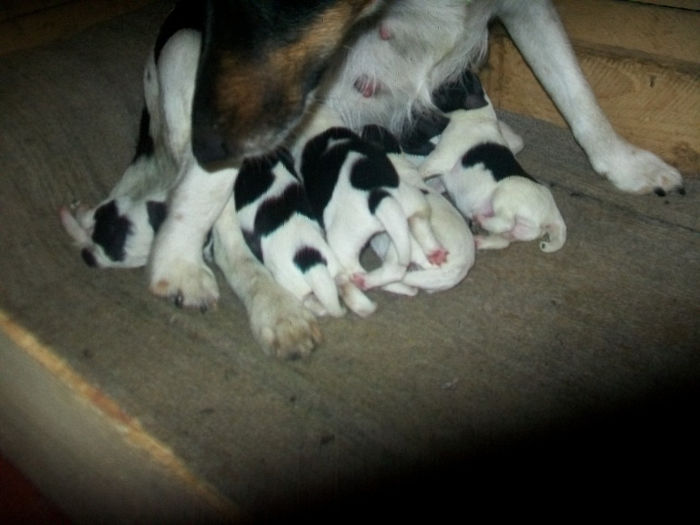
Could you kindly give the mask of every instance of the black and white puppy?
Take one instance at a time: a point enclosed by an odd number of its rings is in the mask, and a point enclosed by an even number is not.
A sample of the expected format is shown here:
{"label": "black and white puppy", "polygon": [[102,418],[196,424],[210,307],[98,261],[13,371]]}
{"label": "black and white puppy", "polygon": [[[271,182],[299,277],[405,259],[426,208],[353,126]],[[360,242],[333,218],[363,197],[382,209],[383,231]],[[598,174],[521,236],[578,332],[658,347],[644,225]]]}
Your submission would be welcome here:
{"label": "black and white puppy", "polygon": [[[402,185],[418,189],[424,197],[430,208],[429,223],[431,230],[443,248],[439,265],[434,258],[427,257],[415,234],[411,231],[411,266],[400,282],[392,283],[381,288],[387,291],[407,295],[414,295],[419,290],[434,292],[446,290],[455,286],[464,279],[475,262],[475,248],[473,236],[465,220],[452,204],[435,189],[421,179],[415,166],[404,154],[398,139],[385,128],[377,125],[370,125],[363,128],[361,137],[376,144],[382,148],[395,167]],[[396,254],[386,234],[379,234],[371,239],[371,247],[386,264],[392,264],[396,258]]]}
{"label": "black and white puppy", "polygon": [[361,316],[367,316],[375,310],[376,305],[354,286],[326,242],[320,225],[313,215],[303,187],[296,173],[291,155],[285,149],[281,148],[265,156],[247,159],[243,163],[234,184],[235,211],[244,237],[253,254],[268,268],[277,282],[316,314],[342,316],[345,312],[338,299],[338,287],[344,301],[352,311]]}
{"label": "black and white puppy", "polygon": [[[341,264],[360,288],[370,289],[401,280],[411,260],[411,231],[416,237],[420,247],[435,264],[442,264],[446,256],[445,251],[436,239],[429,222],[430,208],[422,193],[415,187],[402,184],[395,168],[382,148],[368,141],[346,128],[332,127],[310,139],[303,148],[300,170],[313,212],[325,230],[328,242]],[[372,237],[384,231],[390,239],[397,257],[367,273],[360,263],[360,254]]]}
{"label": "black and white puppy", "polygon": [[88,266],[103,268],[133,268],[145,265],[148,259],[154,237],[167,214],[166,191],[156,191],[136,199],[127,194],[111,195],[97,206],[92,208],[81,205],[72,210],[68,207],[61,207],[60,218],[64,228],[81,250],[82,258]]}
{"label": "black and white puppy", "polygon": [[566,241],[566,226],[549,189],[529,176],[515,158],[501,132],[495,111],[474,72],[466,71],[461,79],[436,91],[433,98],[436,106],[450,119],[439,141],[420,167],[421,175],[425,178],[439,175],[448,193],[463,214],[476,222],[490,234],[476,236],[477,249],[505,248],[513,241],[528,241],[542,238],[539,247],[546,252],[558,251]]}

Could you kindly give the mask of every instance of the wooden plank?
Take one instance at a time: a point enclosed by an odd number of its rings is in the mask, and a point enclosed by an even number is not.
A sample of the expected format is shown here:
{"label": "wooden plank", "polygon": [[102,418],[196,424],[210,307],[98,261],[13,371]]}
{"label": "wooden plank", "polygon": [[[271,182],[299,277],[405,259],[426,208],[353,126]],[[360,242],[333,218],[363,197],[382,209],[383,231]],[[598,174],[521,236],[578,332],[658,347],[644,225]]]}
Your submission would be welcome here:
{"label": "wooden plank", "polygon": [[[675,70],[658,64],[579,50],[578,55],[583,70],[592,85],[600,103],[616,129],[633,143],[653,151],[686,173],[699,172],[700,163],[700,75]],[[496,106],[503,109],[532,116],[565,127],[563,119],[507,36],[493,38],[489,65],[483,72],[484,83]]]}
{"label": "wooden plank", "polygon": [[553,0],[573,43],[589,46],[598,45],[611,49],[617,48],[627,55],[634,54],[653,56],[660,59],[684,61],[697,64],[700,57],[700,39],[697,34],[700,27],[700,13],[633,3],[607,0]]}
{"label": "wooden plank", "polygon": [[0,3],[0,21],[18,16],[23,15],[63,3],[67,3],[66,0],[2,0]]}
{"label": "wooden plank", "polygon": [[33,47],[76,33],[90,26],[113,17],[144,6],[154,0],[77,0],[66,2],[22,16],[17,16],[0,21],[0,54]]}
{"label": "wooden plank", "polygon": [[0,311],[0,447],[5,455],[77,523],[90,523],[111,516],[123,521],[169,522],[175,519],[185,521],[216,521],[234,516],[237,510],[213,488],[188,471],[172,451],[147,433],[136,420],[130,417],[114,402],[72,370],[53,352]]}
{"label": "wooden plank", "polygon": [[627,0],[632,2],[651,4],[661,6],[679,8],[700,11],[700,0]]}
{"label": "wooden plank", "polygon": [[[632,142],[655,152],[686,173],[700,172],[700,66],[700,40],[695,34],[700,26],[700,13],[607,0],[555,0],[572,40],[583,69],[604,109],[617,130]],[[496,106],[507,110],[532,116],[563,126],[564,121],[502,28],[496,25],[492,33],[489,62],[482,73],[485,85]]]}

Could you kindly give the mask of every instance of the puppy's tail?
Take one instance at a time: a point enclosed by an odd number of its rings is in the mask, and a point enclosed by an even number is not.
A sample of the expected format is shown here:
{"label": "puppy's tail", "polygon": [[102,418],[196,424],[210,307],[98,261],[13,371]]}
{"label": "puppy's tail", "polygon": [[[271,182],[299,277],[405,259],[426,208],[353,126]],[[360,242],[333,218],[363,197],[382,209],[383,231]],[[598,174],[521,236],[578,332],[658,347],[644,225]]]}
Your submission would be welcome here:
{"label": "puppy's tail", "polygon": [[561,216],[557,213],[558,217],[554,220],[544,226],[545,236],[540,242],[540,248],[543,252],[550,253],[557,251],[562,248],[565,243],[567,235],[567,228]]}

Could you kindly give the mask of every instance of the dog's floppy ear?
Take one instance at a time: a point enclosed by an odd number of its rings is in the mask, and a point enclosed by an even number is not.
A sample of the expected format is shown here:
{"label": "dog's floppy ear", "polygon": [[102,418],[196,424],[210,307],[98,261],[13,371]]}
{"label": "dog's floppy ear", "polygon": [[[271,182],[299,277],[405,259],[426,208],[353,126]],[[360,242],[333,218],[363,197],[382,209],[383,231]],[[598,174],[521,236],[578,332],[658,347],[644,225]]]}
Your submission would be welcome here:
{"label": "dog's floppy ear", "polygon": [[301,118],[309,94],[317,86],[332,56],[357,20],[382,2],[375,0],[300,0],[293,2],[286,0],[208,0],[206,19],[192,113],[192,138],[193,152],[200,165],[211,170],[224,166],[239,165],[243,157],[258,155],[275,148]]}

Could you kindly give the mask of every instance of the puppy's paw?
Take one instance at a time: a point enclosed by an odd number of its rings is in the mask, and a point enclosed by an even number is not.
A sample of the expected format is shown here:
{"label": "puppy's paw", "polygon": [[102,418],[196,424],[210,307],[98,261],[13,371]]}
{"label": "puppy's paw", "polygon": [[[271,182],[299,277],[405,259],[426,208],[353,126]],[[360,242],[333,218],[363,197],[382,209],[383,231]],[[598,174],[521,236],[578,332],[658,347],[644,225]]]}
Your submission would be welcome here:
{"label": "puppy's paw", "polygon": [[366,273],[356,272],[350,275],[350,281],[361,290],[367,290],[368,286],[366,281],[367,275]]}
{"label": "puppy's paw", "polygon": [[677,190],[683,194],[683,180],[679,171],[666,163],[654,154],[629,144],[623,144],[604,160],[593,164],[596,171],[604,175],[619,189],[625,192],[637,194],[644,194],[654,192],[663,196],[668,192]]}
{"label": "puppy's paw", "polygon": [[173,300],[177,307],[189,307],[198,308],[203,311],[215,306],[219,296],[218,288],[214,274],[208,266],[202,261],[190,261],[182,259],[177,259],[167,264],[162,260],[152,264],[149,290],[156,295]]}
{"label": "puppy's paw", "polygon": [[321,341],[322,337],[319,325],[315,316],[287,291],[276,285],[270,285],[259,291],[251,298],[248,311],[251,328],[256,339],[266,354],[281,358],[294,359],[308,356]]}
{"label": "puppy's paw", "polygon": [[449,253],[446,249],[440,248],[427,255],[427,258],[430,263],[435,266],[440,266],[447,262]]}

